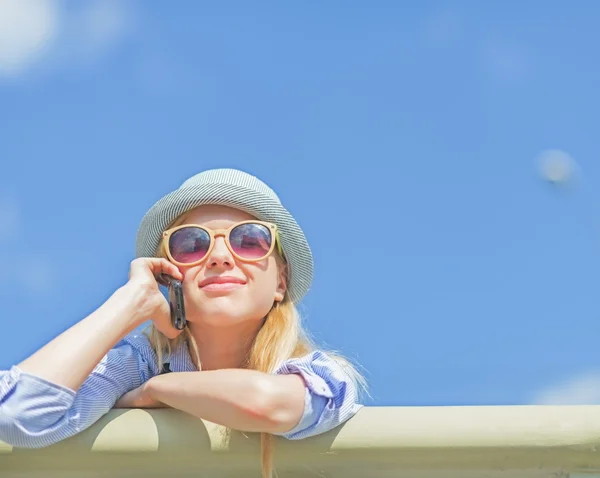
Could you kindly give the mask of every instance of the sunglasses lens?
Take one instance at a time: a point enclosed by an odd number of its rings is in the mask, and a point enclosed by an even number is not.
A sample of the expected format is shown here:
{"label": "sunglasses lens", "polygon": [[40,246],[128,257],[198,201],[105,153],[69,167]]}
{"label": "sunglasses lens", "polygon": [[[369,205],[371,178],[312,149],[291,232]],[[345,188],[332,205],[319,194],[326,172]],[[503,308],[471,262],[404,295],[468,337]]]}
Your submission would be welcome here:
{"label": "sunglasses lens", "polygon": [[273,238],[270,229],[264,225],[258,224],[246,223],[236,227],[230,232],[229,241],[234,252],[241,257],[247,259],[257,259],[265,257],[271,248]]}
{"label": "sunglasses lens", "polygon": [[186,264],[195,262],[203,259],[206,255],[210,245],[210,237],[206,230],[196,227],[186,227],[176,231],[170,236],[169,243],[169,250],[172,257],[175,261]]}

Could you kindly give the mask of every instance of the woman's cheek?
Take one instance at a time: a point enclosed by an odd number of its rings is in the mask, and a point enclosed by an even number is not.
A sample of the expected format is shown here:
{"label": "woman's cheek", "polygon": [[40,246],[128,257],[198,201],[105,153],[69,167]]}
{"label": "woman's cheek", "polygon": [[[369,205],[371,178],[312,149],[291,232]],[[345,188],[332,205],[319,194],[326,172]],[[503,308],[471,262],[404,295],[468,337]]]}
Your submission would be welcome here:
{"label": "woman's cheek", "polygon": [[188,267],[178,266],[178,268],[184,279],[184,282],[190,282],[194,281],[200,269],[200,267],[199,266],[193,267]]}

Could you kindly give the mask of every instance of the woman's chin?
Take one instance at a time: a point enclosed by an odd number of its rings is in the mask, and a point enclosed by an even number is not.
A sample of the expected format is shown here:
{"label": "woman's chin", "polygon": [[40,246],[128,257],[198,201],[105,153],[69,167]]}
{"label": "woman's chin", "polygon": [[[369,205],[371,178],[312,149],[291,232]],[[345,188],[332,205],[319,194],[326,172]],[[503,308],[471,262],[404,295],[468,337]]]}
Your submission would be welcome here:
{"label": "woman's chin", "polygon": [[270,309],[272,303],[265,299],[264,304],[257,303],[257,300],[250,300],[246,294],[241,293],[244,289],[239,289],[238,291],[225,294],[204,295],[202,291],[198,291],[197,295],[187,301],[186,310],[190,322],[212,326],[233,326],[244,323],[260,322],[266,316]]}
{"label": "woman's chin", "polygon": [[189,321],[193,323],[199,323],[218,326],[227,326],[234,325],[241,322],[245,322],[252,315],[250,311],[246,311],[239,301],[231,300],[227,297],[218,297],[204,303],[196,310],[190,310],[190,317]]}

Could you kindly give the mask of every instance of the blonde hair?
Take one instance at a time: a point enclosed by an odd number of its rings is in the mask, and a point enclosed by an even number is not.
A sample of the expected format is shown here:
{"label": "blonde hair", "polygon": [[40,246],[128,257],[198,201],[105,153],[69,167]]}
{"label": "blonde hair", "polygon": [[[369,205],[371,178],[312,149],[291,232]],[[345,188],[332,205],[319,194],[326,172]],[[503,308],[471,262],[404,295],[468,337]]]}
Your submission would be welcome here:
{"label": "blonde hair", "polygon": [[[276,302],[266,317],[250,348],[245,368],[273,374],[282,363],[291,358],[298,358],[306,355],[315,350],[316,346],[302,326],[300,315],[293,302],[286,296],[282,302]],[[186,326],[184,332],[174,339],[168,339],[152,325],[147,333],[150,343],[156,354],[159,370],[161,370],[164,354],[170,354],[180,346],[187,345],[188,350],[198,370],[202,370],[198,345]],[[273,474],[274,443],[272,435],[264,432],[261,435],[261,465],[263,478],[271,478]],[[359,391],[366,391],[366,381],[358,371],[348,360],[333,352],[326,352],[330,357],[338,363],[347,374],[349,380],[353,381]],[[284,271],[288,268],[285,260],[276,254],[277,262]],[[177,222],[184,222],[181,217]]]}

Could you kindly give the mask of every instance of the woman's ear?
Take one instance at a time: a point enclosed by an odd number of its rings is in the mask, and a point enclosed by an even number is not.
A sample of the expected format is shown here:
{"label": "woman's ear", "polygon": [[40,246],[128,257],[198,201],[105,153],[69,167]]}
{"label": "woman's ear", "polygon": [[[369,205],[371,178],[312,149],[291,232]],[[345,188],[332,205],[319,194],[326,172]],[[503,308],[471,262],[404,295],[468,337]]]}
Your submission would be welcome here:
{"label": "woman's ear", "polygon": [[279,268],[278,279],[278,284],[275,293],[274,302],[282,302],[285,296],[287,288],[287,268],[285,265]]}

